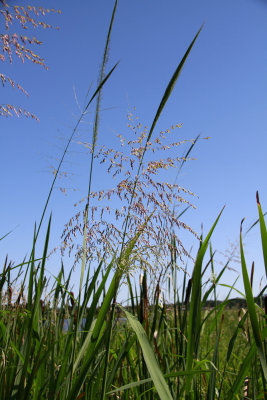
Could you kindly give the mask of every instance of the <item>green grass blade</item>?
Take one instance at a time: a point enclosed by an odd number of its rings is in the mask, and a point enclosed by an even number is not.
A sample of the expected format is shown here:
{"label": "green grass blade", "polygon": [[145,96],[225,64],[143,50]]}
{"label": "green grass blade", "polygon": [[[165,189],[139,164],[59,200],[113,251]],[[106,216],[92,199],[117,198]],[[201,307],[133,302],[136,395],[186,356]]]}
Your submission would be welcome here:
{"label": "green grass blade", "polygon": [[[117,7],[117,0],[116,0],[114,6],[110,23],[107,37],[105,47],[102,63],[99,80],[99,82],[102,82],[105,76],[105,69],[107,64],[109,52],[109,49],[111,34],[112,29],[116,11]],[[92,145],[94,150],[96,144],[98,133],[99,119],[100,111],[100,107],[102,91],[101,89],[98,93],[96,108],[94,125],[94,129]]]}
{"label": "green grass blade", "polygon": [[[210,373],[213,371],[209,370],[193,370],[189,371],[180,371],[167,374],[163,374],[165,379],[172,378],[181,377],[189,375],[194,375],[199,374]],[[115,393],[121,391],[129,390],[144,384],[147,383],[153,382],[152,378],[146,378],[148,379],[143,379],[138,381],[127,384],[113,390],[107,393],[107,395]]]}
{"label": "green grass blade", "polygon": [[222,269],[216,278],[214,283],[211,286],[205,293],[202,300],[202,305],[204,306],[210,294],[216,287],[216,286],[220,280],[220,279],[228,266],[229,262],[229,260]]}
{"label": "green grass blade", "polygon": [[105,274],[96,292],[93,297],[93,299],[88,312],[85,327],[86,332],[90,329],[91,325],[91,324],[96,313],[97,307],[98,302],[102,294],[107,280],[111,271],[114,261],[114,257],[113,259],[109,265]]}
{"label": "green grass blade", "polygon": [[254,337],[258,352],[261,364],[265,379],[267,380],[267,368],[266,361],[263,348],[261,336],[258,319],[257,317],[255,304],[248,273],[245,260],[242,241],[242,225],[243,219],[241,223],[240,234],[240,248],[241,262],[243,279],[246,296],[247,305]]}
{"label": "green grass blade", "polygon": [[247,355],[244,360],[242,364],[238,374],[229,392],[227,399],[230,400],[234,399],[241,386],[244,382],[244,379],[246,375],[247,371],[248,367],[249,368],[256,353],[257,349],[255,344],[252,344]]}
{"label": "green grass blade", "polygon": [[[103,260],[101,260],[98,267],[94,273],[93,277],[90,284],[85,293],[84,299],[83,302],[78,318],[78,322],[80,325],[81,319],[82,319],[84,315],[90,298],[96,286],[97,280],[100,272],[103,265]],[[93,319],[93,317],[95,310],[93,306],[93,303],[97,304],[100,297],[109,274],[112,264],[111,262],[111,266],[108,266],[107,270],[96,293],[94,294],[92,303],[91,304],[89,311],[87,314],[85,329],[89,330],[90,324],[89,320],[89,316],[91,313]],[[91,309],[94,310],[90,312]]]}
{"label": "green grass blade", "polygon": [[58,165],[57,169],[49,191],[45,204],[40,221],[38,227],[35,240],[37,240],[42,224],[48,205],[53,191],[56,180],[64,160],[69,147],[76,132],[87,110],[92,102],[111,75],[117,66],[118,64],[117,62],[104,79],[98,86],[96,90],[84,109],[75,126],[71,134]]}
{"label": "green grass blade", "polygon": [[[178,177],[185,163],[187,158],[190,154],[197,142],[200,136],[201,135],[198,135],[191,145],[188,150],[182,157],[182,162],[177,172],[175,179],[174,184],[176,184]],[[188,209],[190,207],[189,205]]]}
{"label": "green grass blade", "polygon": [[91,324],[90,329],[87,333],[84,341],[82,347],[81,347],[75,360],[75,362],[73,368],[73,372],[75,372],[75,371],[83,357],[91,340],[92,333],[95,325],[96,320],[94,320]]}
{"label": "green grass blade", "polygon": [[229,342],[226,358],[227,363],[228,362],[231,356],[234,346],[234,345],[236,341],[238,332],[242,329],[246,320],[248,315],[247,312],[246,312],[241,319],[238,324],[234,332],[230,341]]}
{"label": "green grass blade", "polygon": [[147,148],[149,142],[157,122],[171,94],[175,86],[177,80],[181,72],[186,60],[190,53],[195,42],[203,27],[202,25],[187,50],[178,66],[173,75],[165,91],[158,108],[150,129],[139,164],[137,174],[134,183],[133,192],[132,190],[131,198],[129,203],[127,216],[125,221],[125,225],[123,237],[125,238],[129,220],[130,212],[136,188],[144,158]]}
{"label": "green grass blade", "polygon": [[7,237],[9,235],[14,231],[12,230],[10,231],[4,235],[5,236],[0,237],[0,241]]}
{"label": "green grass blade", "polygon": [[207,400],[211,400],[215,399],[216,378],[216,375],[218,367],[219,346],[222,328],[223,320],[224,319],[224,315],[222,315],[220,326],[217,334],[215,346],[214,351],[213,358],[212,362],[216,368],[216,369],[214,367],[214,369],[210,375],[208,387]]}
{"label": "green grass blade", "polygon": [[[200,325],[201,303],[201,279],[202,265],[203,259],[207,249],[210,238],[217,224],[222,213],[224,208],[223,208],[220,213],[205,239],[201,245],[197,255],[197,259],[196,260],[192,278],[192,290],[189,315],[188,335],[186,363],[186,370],[191,370],[193,365],[193,360],[196,349],[198,338]],[[186,392],[188,396],[190,396],[191,388],[191,383],[192,377],[187,375],[186,380]]]}
{"label": "green grass blade", "polygon": [[115,380],[115,375],[123,360],[127,354],[128,354],[136,339],[135,336],[132,336],[124,342],[118,355],[116,361],[108,378],[106,387],[107,391],[111,385]]}
{"label": "green grass blade", "polygon": [[[97,100],[94,125],[92,143],[92,148],[88,186],[87,202],[85,208],[84,218],[83,241],[83,250],[81,267],[80,280],[79,296],[78,305],[78,315],[80,315],[81,295],[84,275],[86,262],[87,230],[88,218],[89,205],[91,188],[93,167],[96,143],[97,141],[99,120],[100,108],[101,97],[102,91],[102,85],[98,91],[97,96]],[[117,0],[116,0],[114,6],[108,33],[106,40],[105,48],[104,53],[99,80],[101,84],[105,79],[105,68],[107,63],[110,39],[113,24],[117,6]],[[78,325],[77,323],[75,334],[75,338],[74,353],[75,351],[76,339],[78,331]]]}
{"label": "green grass blade", "polygon": [[96,320],[94,328],[92,333],[90,342],[86,350],[86,355],[85,353],[83,364],[81,367],[80,373],[74,381],[69,394],[66,400],[71,400],[77,397],[85,379],[87,375],[89,367],[93,357],[96,350],[97,345],[100,341],[104,334],[102,333],[108,312],[113,299],[117,292],[121,278],[125,272],[127,275],[127,269],[131,253],[146,224],[151,217],[153,213],[152,213],[134,237],[130,242],[124,252],[119,259],[117,268],[104,299]]}
{"label": "green grass blade", "polygon": [[157,111],[150,129],[148,136],[147,141],[149,141],[151,137],[157,122],[169,98],[175,86],[177,80],[181,72],[186,60],[190,53],[194,45],[196,40],[200,33],[203,27],[203,25],[202,25],[187,50],[178,66],[173,75],[165,91]]}
{"label": "green grass blade", "polygon": [[88,372],[88,369],[92,361],[92,359],[96,350],[97,344],[103,335],[102,329],[103,329],[108,312],[113,298],[116,292],[119,282],[119,278],[117,274],[115,274],[110,285],[107,293],[105,297],[97,318],[94,325],[93,331],[90,337],[90,341],[86,349],[86,351],[80,371],[80,374],[74,380],[69,394],[67,398],[69,400],[76,399],[80,391]]}
{"label": "green grass blade", "polygon": [[129,323],[136,334],[143,353],[144,358],[148,370],[161,400],[173,400],[167,384],[155,358],[153,350],[146,334],[142,326],[135,316],[126,311],[123,307],[120,307],[125,314],[127,318]]}
{"label": "green grass blade", "polygon": [[[85,210],[84,223],[84,230],[83,249],[83,253],[81,270],[80,287],[79,298],[80,298],[82,287],[83,278],[85,266],[86,244],[86,235],[87,231],[88,215],[89,203],[91,187],[92,177],[93,165],[95,150],[98,134],[99,119],[100,111],[100,107],[102,91],[102,86],[98,91],[97,96],[97,100],[94,125],[92,143],[92,150],[90,166],[90,170],[88,186],[88,198]],[[106,41],[103,59],[101,68],[100,72],[99,83],[103,82],[105,78],[105,68],[107,63],[111,33],[115,15],[117,6],[117,0],[116,0],[114,6],[108,33]]]}
{"label": "green grass blade", "polygon": [[264,260],[266,276],[267,279],[267,231],[265,222],[261,207],[259,199],[258,191],[257,193],[257,202],[259,217],[260,227],[261,235],[262,245]]}

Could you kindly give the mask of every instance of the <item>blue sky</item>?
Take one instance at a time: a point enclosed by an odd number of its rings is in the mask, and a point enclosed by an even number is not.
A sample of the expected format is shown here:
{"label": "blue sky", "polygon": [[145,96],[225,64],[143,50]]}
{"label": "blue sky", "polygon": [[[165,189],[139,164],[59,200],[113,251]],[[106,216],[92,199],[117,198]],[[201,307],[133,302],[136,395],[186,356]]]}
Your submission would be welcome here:
{"label": "blue sky", "polygon": [[[218,252],[217,261],[224,260],[218,253],[227,251],[230,243],[238,244],[240,221],[246,216],[244,231],[257,218],[256,189],[259,193],[263,209],[267,209],[266,164],[265,152],[267,141],[267,46],[267,2],[260,0],[212,1],[136,0],[119,0],[112,35],[108,70],[119,60],[119,65],[104,88],[99,136],[99,144],[115,145],[117,133],[127,132],[127,115],[129,108],[136,107],[136,112],[142,124],[150,126],[166,86],[192,39],[204,22],[204,27],[188,59],[176,86],[157,125],[156,132],[168,128],[173,124],[184,123],[178,134],[180,139],[191,139],[199,135],[212,138],[207,141],[200,141],[195,147],[193,155],[198,160],[187,163],[180,176],[179,184],[194,191],[199,197],[196,210],[190,210],[184,217],[185,222],[200,233],[202,223],[206,234],[222,207],[227,205],[212,239],[213,246]],[[107,0],[73,2],[60,0],[56,2],[50,0],[45,2],[46,7],[61,9],[62,15],[47,15],[46,22],[59,26],[60,30],[35,30],[34,35],[45,43],[38,49],[49,67],[49,71],[28,62],[1,63],[1,71],[20,83],[30,94],[29,99],[17,91],[6,87],[2,89],[3,103],[21,105],[38,115],[40,122],[19,118],[1,118],[0,152],[1,180],[1,236],[13,229],[12,234],[0,242],[0,259],[2,264],[6,254],[17,263],[30,251],[34,222],[39,220],[52,179],[51,167],[57,164],[79,114],[74,92],[81,105],[91,83],[95,89],[109,22],[113,7],[113,1]],[[72,144],[63,167],[69,174],[68,178],[59,182],[50,202],[48,213],[53,212],[53,226],[51,238],[51,248],[59,244],[63,226],[76,211],[73,205],[86,195],[89,170],[89,157],[75,142],[79,140],[91,141],[94,106]],[[249,268],[255,260],[255,294],[259,291],[260,280],[264,273],[259,231],[257,226],[245,239],[245,251]],[[47,267],[53,274],[59,270],[59,254],[52,257]],[[92,184],[99,188],[103,178],[102,171],[95,169]],[[231,285],[238,274],[228,271],[222,281]],[[197,242],[185,236],[186,244],[197,249]],[[61,194],[59,187],[67,187],[67,195]],[[241,277],[236,287],[242,291]],[[221,297],[225,294],[225,288],[220,288]],[[235,264],[235,268],[241,273],[241,267]]]}

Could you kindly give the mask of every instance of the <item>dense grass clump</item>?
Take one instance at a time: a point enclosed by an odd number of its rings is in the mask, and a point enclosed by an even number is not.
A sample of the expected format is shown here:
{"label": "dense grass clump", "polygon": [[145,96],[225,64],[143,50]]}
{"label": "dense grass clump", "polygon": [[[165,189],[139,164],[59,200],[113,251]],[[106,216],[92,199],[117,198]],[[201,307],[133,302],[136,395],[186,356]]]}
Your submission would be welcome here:
{"label": "dense grass clump", "polygon": [[[146,270],[137,289],[128,278],[129,296],[128,307],[123,307],[116,303],[116,295],[134,244],[130,243],[118,263],[116,271],[112,273],[113,260],[105,270],[101,261],[91,277],[88,270],[84,285],[83,294],[76,299],[70,289],[71,272],[66,277],[63,265],[49,296],[42,300],[48,282],[44,273],[50,228],[49,223],[42,261],[37,263],[33,254],[24,276],[19,273],[17,278],[11,282],[11,264],[6,263],[1,275],[1,330],[0,343],[2,355],[0,367],[2,383],[0,390],[2,399],[49,399],[108,398],[135,399],[141,396],[146,399],[207,398],[239,398],[247,390],[247,398],[265,398],[266,372],[266,316],[262,302],[263,290],[258,297],[259,306],[246,295],[248,308],[228,308],[229,296],[212,308],[207,306],[209,297],[216,299],[216,287],[227,264],[216,279],[204,290],[200,280],[203,272],[201,259],[209,236],[202,243],[198,253],[192,278],[182,271],[177,271],[175,259],[171,259],[171,271],[168,297],[175,300],[172,304],[165,302],[161,289],[163,285],[160,276],[152,293],[149,289],[149,278]],[[13,291],[22,277],[23,282],[17,294]],[[246,290],[251,290],[249,281]],[[214,262],[211,255],[210,266]],[[182,290],[178,290],[178,284],[182,286]]]}

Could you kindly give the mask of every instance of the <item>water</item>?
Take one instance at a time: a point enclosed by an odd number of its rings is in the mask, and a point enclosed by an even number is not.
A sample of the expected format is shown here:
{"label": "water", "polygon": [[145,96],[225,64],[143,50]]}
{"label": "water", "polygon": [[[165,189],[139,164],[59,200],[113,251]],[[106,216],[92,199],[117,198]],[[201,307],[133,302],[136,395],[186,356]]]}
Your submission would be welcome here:
{"label": "water", "polygon": [[[119,317],[114,320],[114,327],[116,323],[121,327],[124,327],[127,323],[127,318],[123,317]],[[63,328],[63,332],[67,332],[69,329],[71,319],[70,318],[68,319],[64,319]],[[83,318],[80,325],[79,330],[80,331],[84,330],[86,321],[86,318]]]}

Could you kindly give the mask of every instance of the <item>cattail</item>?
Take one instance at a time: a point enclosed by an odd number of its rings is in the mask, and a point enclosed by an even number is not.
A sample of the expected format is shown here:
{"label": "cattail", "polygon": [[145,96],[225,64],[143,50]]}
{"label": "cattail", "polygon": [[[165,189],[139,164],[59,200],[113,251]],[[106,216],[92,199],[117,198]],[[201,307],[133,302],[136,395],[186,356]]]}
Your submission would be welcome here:
{"label": "cattail", "polygon": [[73,309],[75,303],[74,298],[74,294],[71,290],[70,295],[71,295],[69,299],[71,303],[71,309]]}
{"label": "cattail", "polygon": [[42,315],[43,315],[44,309],[44,302],[41,298],[40,302],[41,310]]}
{"label": "cattail", "polygon": [[13,290],[11,286],[9,286],[8,289],[8,306],[11,307],[12,303],[11,305],[12,301],[12,296]]}
{"label": "cattail", "polygon": [[250,380],[248,376],[247,375],[244,381],[244,386],[243,393],[244,399],[248,399],[249,397],[248,398],[249,392],[249,384]]}

